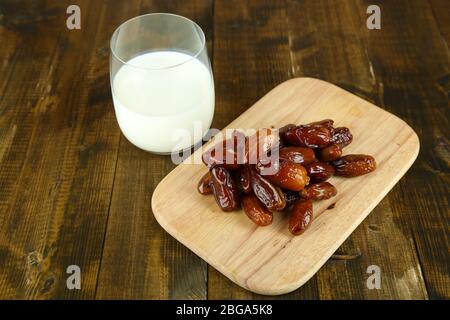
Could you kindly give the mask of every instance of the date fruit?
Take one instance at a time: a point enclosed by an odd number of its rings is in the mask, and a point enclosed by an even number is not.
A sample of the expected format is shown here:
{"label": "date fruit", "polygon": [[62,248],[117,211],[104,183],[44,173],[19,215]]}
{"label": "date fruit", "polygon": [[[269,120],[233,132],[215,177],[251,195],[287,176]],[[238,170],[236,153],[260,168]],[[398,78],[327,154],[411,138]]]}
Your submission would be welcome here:
{"label": "date fruit", "polygon": [[339,127],[335,129],[331,139],[331,142],[340,146],[343,148],[350,144],[353,140],[353,136],[350,131],[349,128],[345,127]]}
{"label": "date fruit", "polygon": [[289,220],[289,230],[292,234],[297,235],[301,234],[308,228],[311,223],[313,219],[313,206],[311,200],[299,200],[295,202],[292,208],[291,213]]}
{"label": "date fruit", "polygon": [[332,144],[327,147],[320,150],[319,155],[320,160],[323,161],[327,162],[328,161],[332,161],[338,159],[342,156],[342,147],[338,144]]}
{"label": "date fruit", "polygon": [[347,155],[337,160],[333,161],[333,164],[335,168],[335,174],[339,176],[350,177],[354,177],[363,175],[371,172],[375,170],[376,166],[375,160],[372,156],[368,155],[356,154]]}
{"label": "date fruit", "polygon": [[207,195],[212,193],[212,190],[210,185],[211,181],[211,177],[209,172],[207,172],[200,180],[198,183],[197,189],[199,193],[203,195]]}
{"label": "date fruit", "polygon": [[215,166],[220,165],[224,167],[229,170],[234,170],[238,169],[241,165],[246,163],[247,159],[246,149],[247,139],[243,133],[239,131],[235,130],[230,138],[222,141],[216,144],[212,147],[203,153],[202,158],[203,163],[210,168]]}
{"label": "date fruit", "polygon": [[238,193],[238,188],[230,173],[223,167],[219,166],[215,166],[210,170],[211,180],[210,185],[214,195],[216,201],[220,208],[224,211],[231,211],[236,210],[239,204]]}
{"label": "date fruit", "polygon": [[293,205],[296,201],[300,199],[300,195],[299,192],[297,192],[289,190],[283,190],[284,196],[286,201],[286,205],[287,207]]}
{"label": "date fruit", "polygon": [[267,128],[263,128],[258,130],[255,134],[249,137],[246,142],[246,146],[245,150],[247,159],[247,163],[252,164],[256,164],[260,159],[265,157],[271,150],[279,148],[280,143],[279,138],[278,131]]}
{"label": "date fruit", "polygon": [[243,192],[243,193],[248,194],[252,192],[251,181],[251,170],[250,166],[246,165],[245,165],[241,167],[239,171],[239,180],[241,188]]}
{"label": "date fruit", "polygon": [[319,182],[321,183],[317,183],[309,185],[299,193],[303,199],[311,200],[315,201],[328,199],[336,195],[337,194],[337,190],[333,185],[328,182]]}
{"label": "date fruit", "polygon": [[328,146],[331,140],[331,132],[327,127],[323,126],[319,126],[301,125],[286,131],[285,136],[288,143],[295,146],[305,147],[312,148],[322,148]]}
{"label": "date fruit", "polygon": [[306,171],[312,182],[316,182],[325,181],[329,179],[333,174],[334,176],[335,171],[334,167],[329,164],[325,162],[321,162],[317,161],[310,164],[305,167]]}
{"label": "date fruit", "polygon": [[[278,171],[274,174],[267,174],[263,176],[271,182],[282,188],[294,191],[300,191],[308,184],[309,180],[307,173],[305,169],[302,165],[280,158],[278,164]],[[260,173],[269,172],[266,169],[267,164],[258,163],[257,169]]]}
{"label": "date fruit", "polygon": [[332,119],[323,119],[325,120],[316,121],[308,124],[308,126],[322,126],[327,128],[331,131],[330,132],[332,136],[334,132],[334,126],[333,128],[334,122]]}
{"label": "date fruit", "polygon": [[286,147],[279,150],[279,157],[290,161],[296,163],[305,165],[311,163],[316,160],[315,159],[315,155],[314,151],[310,148],[302,147]]}
{"label": "date fruit", "polygon": [[251,172],[251,183],[252,189],[257,198],[270,210],[280,211],[284,209],[286,205],[286,202],[284,198],[284,195],[281,189],[275,186],[266,179],[260,175],[253,169]]}
{"label": "date fruit", "polygon": [[259,200],[254,194],[247,194],[242,199],[242,206],[246,214],[253,222],[259,226],[266,226],[271,224],[273,220],[273,215]]}
{"label": "date fruit", "polygon": [[287,124],[279,129],[279,133],[280,141],[283,147],[289,145],[286,139],[286,133],[287,131],[296,127],[298,127],[294,124]]}

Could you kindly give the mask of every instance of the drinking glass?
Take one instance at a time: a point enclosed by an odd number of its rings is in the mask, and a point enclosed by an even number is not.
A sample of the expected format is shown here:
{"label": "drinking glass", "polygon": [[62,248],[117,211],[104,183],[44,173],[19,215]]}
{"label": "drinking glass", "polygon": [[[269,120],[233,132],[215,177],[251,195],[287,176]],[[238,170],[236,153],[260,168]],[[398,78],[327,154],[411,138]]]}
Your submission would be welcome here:
{"label": "drinking glass", "polygon": [[178,15],[163,13],[152,13],[133,18],[120,25],[114,32],[111,40],[110,69],[110,76],[112,95],[117,121],[125,137],[134,145],[144,150],[160,154],[176,153],[190,148],[201,141],[211,124],[214,112],[215,100],[213,76],[207,52],[205,36],[201,28],[192,20]]}

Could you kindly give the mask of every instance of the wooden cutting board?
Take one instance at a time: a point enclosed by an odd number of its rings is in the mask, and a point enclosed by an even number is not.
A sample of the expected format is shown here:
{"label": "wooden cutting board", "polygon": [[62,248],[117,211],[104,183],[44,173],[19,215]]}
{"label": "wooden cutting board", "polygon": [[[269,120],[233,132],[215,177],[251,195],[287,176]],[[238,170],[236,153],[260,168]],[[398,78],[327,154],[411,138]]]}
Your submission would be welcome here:
{"label": "wooden cutting board", "polygon": [[[418,155],[419,141],[415,132],[401,119],[354,95],[327,82],[310,78],[298,78],[284,82],[271,91],[227,127],[235,129],[261,128],[270,126],[279,127],[289,123],[306,123],[327,118],[335,119],[335,126],[348,126],[354,137],[353,143],[344,149],[344,154],[361,153],[374,155],[378,165],[377,170],[371,174],[354,178],[333,177],[329,180],[338,190],[337,197],[314,203],[314,221],[307,231],[299,236],[290,235],[287,226],[287,213],[275,213],[273,225],[257,228],[242,211],[227,213],[220,211],[212,196],[202,196],[196,192],[197,182],[207,170],[205,166],[190,164],[192,156],[163,179],[154,192],[152,200],[152,207],[156,219],[167,232],[234,282],[250,291],[267,295],[280,295],[294,290],[310,279],[398,181],[412,164]],[[327,208],[334,204],[334,209]]]}

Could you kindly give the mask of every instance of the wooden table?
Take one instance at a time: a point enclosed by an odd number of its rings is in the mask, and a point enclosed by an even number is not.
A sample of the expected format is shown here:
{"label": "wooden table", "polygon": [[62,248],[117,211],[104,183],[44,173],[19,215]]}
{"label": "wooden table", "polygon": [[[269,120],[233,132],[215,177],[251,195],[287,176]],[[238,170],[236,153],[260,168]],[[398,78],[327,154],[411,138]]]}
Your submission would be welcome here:
{"label": "wooden table", "polygon": [[[408,173],[314,277],[296,292],[276,298],[288,299],[437,299],[450,297],[448,225],[449,217],[449,169],[450,19],[450,2],[446,0],[415,1],[317,0],[293,1],[289,0],[109,1],[29,1],[1,0],[0,5],[0,243],[0,298],[39,299],[95,299],[112,298],[149,299],[218,299],[263,298],[239,288],[167,234],[156,222],[151,211],[151,196],[156,185],[174,166],[168,157],[153,155],[137,149],[122,136],[115,119],[109,85],[109,39],[115,28],[122,22],[136,15],[152,12],[173,12],[196,20],[206,33],[216,83],[216,111],[213,126],[220,129],[239,115],[274,86],[290,78],[306,76],[320,78],[338,85],[401,117],[415,129],[421,140],[421,154]],[[381,6],[381,30],[366,29],[366,9],[371,3]],[[82,13],[81,30],[67,30],[66,9],[71,4],[79,5]],[[79,265],[82,274],[81,290],[69,290],[66,286],[68,265]],[[369,290],[366,285],[369,265],[378,265],[382,270],[381,290]]]}

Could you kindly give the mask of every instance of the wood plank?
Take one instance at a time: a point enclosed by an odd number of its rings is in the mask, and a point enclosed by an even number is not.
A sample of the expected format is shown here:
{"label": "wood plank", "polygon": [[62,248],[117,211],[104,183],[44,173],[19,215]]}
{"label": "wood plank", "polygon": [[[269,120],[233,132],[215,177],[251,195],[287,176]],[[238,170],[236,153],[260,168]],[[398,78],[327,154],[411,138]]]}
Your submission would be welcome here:
{"label": "wood plank", "polygon": [[450,40],[450,25],[448,17],[448,12],[450,12],[450,2],[445,0],[429,0],[433,14],[438,26],[442,39],[446,43],[443,43],[443,47],[447,47],[447,51],[449,46]]}
{"label": "wood plank", "polygon": [[[397,186],[369,216],[336,253],[335,258],[328,261],[319,272],[317,278],[321,299],[365,299],[413,298],[420,299],[427,297],[411,230],[397,225],[402,213],[395,211],[392,194],[398,193]],[[334,83],[368,100],[384,107],[379,79],[377,78],[369,56],[366,40],[367,35],[365,11],[368,5],[352,1],[322,1],[306,2],[288,1],[287,5],[291,59],[295,76],[314,76]],[[369,290],[366,285],[367,267],[373,264],[380,266],[382,270],[383,284],[381,290]],[[397,246],[388,246],[395,242]],[[399,10],[393,7],[389,10]]]}
{"label": "wood plank", "polygon": [[[385,28],[378,32],[368,32],[366,36],[369,55],[377,81],[382,85],[382,98],[387,109],[392,110],[409,123],[419,134],[423,147],[416,162],[411,171],[400,184],[390,198],[395,216],[395,223],[402,231],[410,227],[418,254],[429,297],[433,299],[448,299],[450,295],[450,279],[448,269],[448,261],[449,243],[448,239],[449,203],[449,144],[450,128],[448,122],[448,82],[450,71],[450,54],[441,34],[429,3],[425,1],[384,2],[382,8]],[[369,1],[363,1],[363,5],[368,5]]]}
{"label": "wood plank", "polygon": [[[288,40],[286,30],[286,17],[283,1],[240,1],[215,1],[214,40],[214,73],[216,88],[216,109],[213,127],[222,128],[233,120],[276,85],[288,79],[291,75],[291,66],[289,61]],[[210,266],[208,272],[208,299],[259,299],[265,297],[242,289]],[[294,293],[277,297],[281,299],[313,299],[318,297],[314,278]]]}
{"label": "wood plank", "polygon": [[[2,151],[1,167],[0,264],[0,297],[17,299],[80,298],[90,299],[94,296],[113,179],[119,135],[113,131],[114,116],[111,108],[106,108],[99,97],[107,91],[108,76],[96,69],[100,64],[107,68],[107,56],[95,50],[98,43],[98,17],[91,12],[102,13],[101,1],[78,1],[82,11],[82,30],[70,31],[65,27],[67,1],[48,3],[28,1],[18,2],[8,1],[1,4],[3,15],[0,32],[13,42],[5,46],[7,54],[3,64],[4,74],[8,75],[1,87],[5,98],[0,101],[2,135],[10,143]],[[82,289],[70,291],[66,286],[66,268],[73,264],[81,267]]]}
{"label": "wood plank", "polygon": [[[135,299],[203,299],[207,297],[206,287],[207,271],[205,263],[164,231],[155,220],[151,210],[151,197],[156,184],[174,167],[169,156],[158,156],[139,150],[122,137],[119,154],[104,251],[98,285],[97,299],[116,299],[120,298]],[[213,1],[199,1],[186,3],[185,1],[143,1],[139,10],[140,14],[155,12],[169,12],[185,16],[199,23],[208,38],[211,39]]]}

